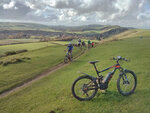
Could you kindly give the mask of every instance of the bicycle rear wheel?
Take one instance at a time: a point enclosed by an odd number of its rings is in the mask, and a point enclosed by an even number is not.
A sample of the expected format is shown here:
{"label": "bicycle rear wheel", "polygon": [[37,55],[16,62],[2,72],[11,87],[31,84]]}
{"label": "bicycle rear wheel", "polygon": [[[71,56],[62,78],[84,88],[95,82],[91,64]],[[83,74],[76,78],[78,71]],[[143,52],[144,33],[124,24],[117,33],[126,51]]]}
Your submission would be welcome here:
{"label": "bicycle rear wheel", "polygon": [[117,81],[117,88],[120,94],[125,95],[123,96],[127,96],[133,93],[136,88],[137,83],[137,79],[135,73],[129,70],[126,70],[122,76],[119,76],[118,80]]}
{"label": "bicycle rear wheel", "polygon": [[75,98],[81,101],[90,100],[96,95],[98,88],[98,87],[97,83],[93,81],[91,77],[87,76],[82,76],[78,78],[74,81],[74,82],[72,86],[72,93]]}

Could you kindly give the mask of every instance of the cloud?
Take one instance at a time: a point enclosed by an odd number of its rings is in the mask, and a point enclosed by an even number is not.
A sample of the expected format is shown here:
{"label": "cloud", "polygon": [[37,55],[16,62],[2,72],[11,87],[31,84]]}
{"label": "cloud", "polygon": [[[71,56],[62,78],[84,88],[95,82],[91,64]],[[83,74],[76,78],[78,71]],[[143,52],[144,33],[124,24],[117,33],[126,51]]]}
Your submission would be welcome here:
{"label": "cloud", "polygon": [[26,20],[38,22],[41,21],[41,23],[45,23],[46,22],[50,24],[59,24],[70,25],[91,24],[111,24],[115,25],[115,24],[123,26],[139,27],[139,26],[144,28],[144,24],[148,24],[150,27],[150,18],[149,14],[150,10],[150,1],[148,0],[122,0],[124,1],[118,0],[1,0],[0,3],[0,19],[6,19],[19,20],[21,21]]}
{"label": "cloud", "polygon": [[4,10],[3,6],[0,6],[0,19],[4,19],[15,20],[19,20],[20,19],[21,20],[27,17],[25,16],[31,11],[28,7],[24,5],[19,3],[15,3],[15,6],[13,8],[5,9]]}
{"label": "cloud", "polygon": [[137,17],[137,19],[140,20],[149,20],[150,18],[150,11],[146,11],[148,12],[140,13]]}
{"label": "cloud", "polygon": [[15,1],[11,1],[7,4],[3,4],[3,9],[13,9],[11,8],[17,9],[17,7],[15,7],[16,2]]}
{"label": "cloud", "polygon": [[110,12],[108,13],[114,12],[116,11],[113,5],[113,2],[116,0],[60,0],[62,1],[57,1],[55,7],[55,8],[64,9],[68,9],[66,8],[71,9],[73,9],[79,13],[77,14],[84,14],[94,12],[102,12],[106,11],[104,12]]}
{"label": "cloud", "polygon": [[[88,24],[89,23],[92,23],[109,24],[116,24],[123,25],[123,26],[127,25],[123,23],[130,23],[128,25],[132,25],[131,24],[130,22],[140,22],[137,20],[137,16],[142,12],[144,6],[144,2],[145,4],[147,0],[138,0],[140,1],[134,0],[126,0],[122,1],[118,0],[82,0],[58,0],[55,5],[54,7],[58,9],[64,9],[69,10],[71,9],[75,11],[76,12],[76,16],[86,16],[85,22],[86,20]],[[83,20],[81,19],[74,19],[77,20]],[[93,19],[93,22],[92,21]]]}
{"label": "cloud", "polygon": [[83,21],[87,21],[87,18],[85,16],[81,16],[81,19],[79,20]]}
{"label": "cloud", "polygon": [[25,1],[25,5],[31,9],[35,9],[35,5],[32,3],[28,1]]}

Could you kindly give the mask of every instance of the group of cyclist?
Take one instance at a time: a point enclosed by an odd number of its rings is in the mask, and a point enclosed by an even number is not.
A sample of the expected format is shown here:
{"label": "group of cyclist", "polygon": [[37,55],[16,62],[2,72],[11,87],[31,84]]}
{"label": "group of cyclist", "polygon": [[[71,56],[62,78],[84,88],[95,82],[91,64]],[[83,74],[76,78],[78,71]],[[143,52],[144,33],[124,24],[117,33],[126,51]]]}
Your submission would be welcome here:
{"label": "group of cyclist", "polygon": [[78,41],[78,47],[86,47],[86,44],[83,40],[82,42],[80,38]]}
{"label": "group of cyclist", "polygon": [[[70,42],[67,47],[68,53],[71,54],[72,57],[73,44]],[[86,45],[85,41],[81,41],[81,39],[78,39],[78,47],[85,47],[86,49]],[[92,47],[94,47],[94,42],[91,42],[89,39],[88,42],[88,49]]]}
{"label": "group of cyclist", "polygon": [[89,39],[88,41],[88,48],[94,47],[94,42],[91,42]]}
{"label": "group of cyclist", "polygon": [[[78,41],[78,47],[86,47],[86,44],[83,40],[82,42],[80,38]],[[88,41],[88,48],[94,47],[94,42],[91,42],[89,39]]]}

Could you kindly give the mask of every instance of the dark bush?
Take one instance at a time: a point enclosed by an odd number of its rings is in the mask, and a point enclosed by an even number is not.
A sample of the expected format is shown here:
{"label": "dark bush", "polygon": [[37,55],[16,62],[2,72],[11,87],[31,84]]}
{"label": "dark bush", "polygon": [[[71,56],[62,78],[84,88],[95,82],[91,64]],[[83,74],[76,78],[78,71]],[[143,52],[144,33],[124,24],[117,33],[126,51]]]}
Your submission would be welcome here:
{"label": "dark bush", "polygon": [[26,57],[22,58],[14,58],[7,61],[0,61],[0,65],[1,63],[3,66],[7,66],[9,64],[15,64],[21,62],[23,62],[25,60],[30,60],[32,58]]}
{"label": "dark bush", "polygon": [[4,54],[7,56],[16,54],[16,51],[9,51]]}
{"label": "dark bush", "polygon": [[6,66],[12,62],[9,61],[5,61],[5,63],[4,61],[2,65],[5,66]]}
{"label": "dark bush", "polygon": [[24,50],[20,50],[16,51],[16,54],[21,53],[29,51],[25,49]]}
{"label": "dark bush", "polygon": [[6,54],[1,57],[12,55],[13,55],[25,52],[29,51],[25,49],[23,50],[13,51],[9,51],[5,53]]}
{"label": "dark bush", "polygon": [[28,60],[32,59],[28,57],[23,57],[22,59]]}

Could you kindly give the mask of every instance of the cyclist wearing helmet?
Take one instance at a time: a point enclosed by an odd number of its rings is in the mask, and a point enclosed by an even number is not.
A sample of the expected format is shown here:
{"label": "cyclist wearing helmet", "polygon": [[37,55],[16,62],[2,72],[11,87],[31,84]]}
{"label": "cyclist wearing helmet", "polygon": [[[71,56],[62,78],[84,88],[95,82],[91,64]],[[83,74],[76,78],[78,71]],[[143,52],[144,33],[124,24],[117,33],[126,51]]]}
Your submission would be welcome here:
{"label": "cyclist wearing helmet", "polygon": [[88,40],[88,48],[91,48],[91,42],[92,41]]}
{"label": "cyclist wearing helmet", "polygon": [[72,58],[72,54],[73,46],[70,42],[67,47],[68,51],[68,54],[69,52]]}
{"label": "cyclist wearing helmet", "polygon": [[81,44],[81,39],[79,39],[78,41],[78,45],[80,48]]}

